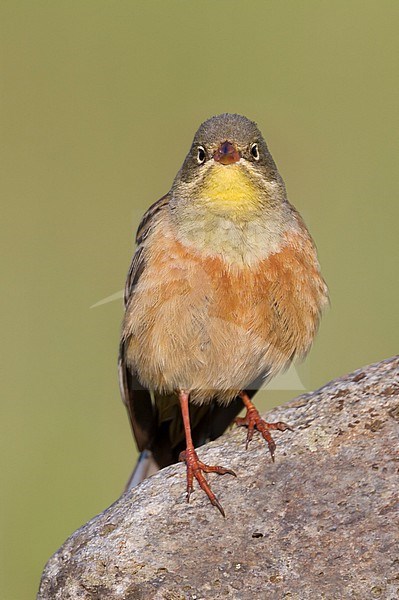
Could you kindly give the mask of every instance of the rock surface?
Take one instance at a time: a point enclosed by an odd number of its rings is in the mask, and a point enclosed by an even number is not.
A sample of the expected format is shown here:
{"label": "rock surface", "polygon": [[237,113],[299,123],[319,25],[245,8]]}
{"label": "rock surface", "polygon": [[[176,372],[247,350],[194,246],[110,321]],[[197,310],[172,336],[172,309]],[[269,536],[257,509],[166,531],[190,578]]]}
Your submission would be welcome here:
{"label": "rock surface", "polygon": [[185,469],[182,464],[169,467],[128,493],[72,535],[46,565],[40,585],[38,600],[97,599],[160,599],[171,600],[233,598],[241,600],[252,599],[399,599],[399,504],[398,500],[399,356],[362,369],[330,383],[318,391],[304,395],[268,413],[267,421],[284,420],[295,428],[294,432],[274,433],[277,444],[276,463],[272,464],[263,441],[256,435],[246,452],[244,429],[234,429],[220,439],[198,450],[200,458],[209,464],[221,464],[236,470],[237,477],[210,475],[212,487],[227,512],[225,520],[210,504],[204,493],[196,488],[189,505],[185,500]]}

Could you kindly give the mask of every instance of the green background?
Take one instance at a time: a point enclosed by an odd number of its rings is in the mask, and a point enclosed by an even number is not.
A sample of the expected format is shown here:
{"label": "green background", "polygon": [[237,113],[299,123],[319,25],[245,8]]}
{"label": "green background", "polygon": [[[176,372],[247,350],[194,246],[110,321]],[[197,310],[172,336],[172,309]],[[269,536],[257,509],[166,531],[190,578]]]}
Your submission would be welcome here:
{"label": "green background", "polygon": [[[33,599],[44,563],[70,533],[117,498],[132,467],[135,451],[117,386],[116,359],[122,309],[121,299],[90,309],[92,305],[122,289],[133,249],[133,233],[145,208],[167,191],[185,155],[197,126],[207,117],[225,111],[242,113],[258,122],[287,185],[289,197],[303,215],[317,243],[324,274],[331,291],[331,309],[327,312],[312,352],[298,373],[307,390],[361,366],[397,352],[398,110],[399,3],[395,1],[201,1],[2,1],[1,6],[1,140],[2,346],[1,439],[1,597],[7,600]],[[293,390],[263,394],[263,409],[295,395]]]}

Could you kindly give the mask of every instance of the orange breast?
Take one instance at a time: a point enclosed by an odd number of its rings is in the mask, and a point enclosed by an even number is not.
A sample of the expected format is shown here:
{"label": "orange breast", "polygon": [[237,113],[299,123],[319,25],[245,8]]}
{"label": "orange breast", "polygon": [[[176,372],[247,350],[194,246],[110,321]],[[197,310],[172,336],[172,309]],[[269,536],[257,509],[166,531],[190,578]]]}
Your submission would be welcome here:
{"label": "orange breast", "polygon": [[305,230],[288,237],[281,251],[260,262],[256,268],[230,265],[220,257],[203,257],[169,237],[161,234],[155,236],[146,251],[146,267],[135,290],[124,324],[125,336],[130,338],[128,358],[145,386],[169,393],[180,388],[192,390],[192,399],[202,402],[211,394],[217,394],[223,400],[227,401],[262,373],[274,374],[283,367],[295,356],[303,356],[309,349],[317,329],[321,310],[327,299],[327,289],[321,277],[313,243]]}
{"label": "orange breast", "polygon": [[282,354],[288,360],[293,354],[302,355],[309,349],[317,327],[321,308],[325,304],[327,291],[325,284],[320,274],[319,267],[312,242],[308,237],[296,234],[287,240],[287,245],[278,252],[260,263],[256,269],[244,268],[232,271],[219,259],[208,259],[200,263],[212,282],[213,300],[209,307],[209,315],[229,320],[249,331],[257,332],[260,338],[268,341],[277,354]]}

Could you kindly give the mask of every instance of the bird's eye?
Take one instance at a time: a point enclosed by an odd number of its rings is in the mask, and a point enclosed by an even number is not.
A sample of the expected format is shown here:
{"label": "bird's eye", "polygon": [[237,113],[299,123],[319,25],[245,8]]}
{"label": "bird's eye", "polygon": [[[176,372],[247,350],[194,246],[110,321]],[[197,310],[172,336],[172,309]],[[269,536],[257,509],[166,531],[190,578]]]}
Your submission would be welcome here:
{"label": "bird's eye", "polygon": [[253,158],[257,161],[258,161],[260,157],[258,144],[257,143],[253,143],[250,147],[250,152]]}
{"label": "bird's eye", "polygon": [[197,151],[197,160],[198,164],[202,164],[205,162],[206,158],[206,153],[204,147],[200,146],[198,146]]}

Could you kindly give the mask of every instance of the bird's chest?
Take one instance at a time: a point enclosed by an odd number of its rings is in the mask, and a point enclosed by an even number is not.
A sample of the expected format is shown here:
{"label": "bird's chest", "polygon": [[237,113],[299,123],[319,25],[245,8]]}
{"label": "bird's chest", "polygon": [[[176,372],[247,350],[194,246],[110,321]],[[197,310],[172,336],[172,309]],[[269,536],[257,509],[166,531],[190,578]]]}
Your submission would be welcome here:
{"label": "bird's chest", "polygon": [[248,267],[233,272],[220,263],[211,261],[201,266],[204,271],[200,294],[205,292],[206,317],[210,322],[215,321],[225,322],[226,326],[243,328],[249,330],[256,328],[259,318],[263,319],[268,296],[268,290],[264,285],[262,289],[258,270]]}
{"label": "bird's chest", "polygon": [[[265,339],[280,329],[282,336],[294,337],[289,329],[297,330],[300,325],[316,318],[318,308],[325,300],[325,285],[321,278],[313,245],[307,232],[284,234],[274,232],[272,221],[266,229],[258,229],[255,223],[251,232],[238,228],[218,229],[218,241],[214,240],[213,252],[211,230],[200,220],[201,227],[184,232],[185,244],[177,239],[176,232],[165,223],[163,227],[156,228],[148,240],[144,258],[145,268],[135,289],[127,319],[128,328],[155,333],[154,340],[161,340],[166,335],[173,341],[195,337],[212,338],[219,332],[222,338],[228,334],[234,338],[234,331],[239,328]],[[189,243],[190,234],[203,241],[203,246]]]}
{"label": "bird's chest", "polygon": [[153,323],[153,331],[158,330],[164,333],[154,336],[161,339],[165,334],[174,340],[183,340],[187,347],[198,347],[204,350],[210,345],[228,348],[235,344],[238,339],[253,334],[265,339],[274,313],[273,288],[276,284],[279,276],[278,270],[269,267],[262,262],[258,266],[246,265],[235,266],[218,256],[204,256],[180,245],[175,245],[150,263],[145,277],[141,279],[137,291],[137,305],[145,304],[147,308],[146,317],[142,320],[143,324]]}
{"label": "bird's chest", "polygon": [[261,218],[243,219],[239,209],[230,213],[226,210],[218,212],[216,205],[212,204],[207,210],[198,210],[198,207],[185,207],[185,218],[179,223],[174,232],[175,238],[187,254],[200,257],[201,262],[210,259],[212,269],[220,275],[227,269],[230,273],[241,272],[248,266],[255,270],[257,264],[264,260],[273,253],[277,252],[283,243],[283,229],[278,219],[271,218],[265,223]]}
{"label": "bird's chest", "polygon": [[209,257],[195,252],[165,236],[146,256],[146,266],[135,288],[125,316],[124,337],[129,340],[126,360],[135,368],[143,385],[170,392],[176,389],[242,389],[262,373],[278,372],[295,354],[300,355],[307,351],[314,336],[320,310],[326,299],[326,289],[318,271],[318,267],[310,241],[307,251],[295,240],[256,265],[245,265],[238,269],[219,256]]}

